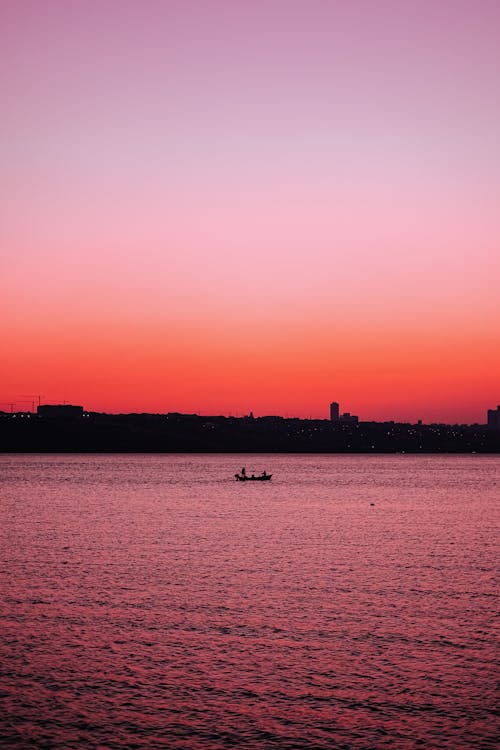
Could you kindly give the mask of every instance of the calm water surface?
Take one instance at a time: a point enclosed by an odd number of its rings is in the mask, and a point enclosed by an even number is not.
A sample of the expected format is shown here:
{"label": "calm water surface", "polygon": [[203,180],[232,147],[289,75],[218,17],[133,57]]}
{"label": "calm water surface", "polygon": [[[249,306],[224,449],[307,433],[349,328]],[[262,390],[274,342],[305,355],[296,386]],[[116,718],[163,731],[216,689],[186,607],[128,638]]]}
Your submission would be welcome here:
{"label": "calm water surface", "polygon": [[4,455],[0,457],[0,562],[3,595],[0,604],[0,746],[8,748],[311,748],[494,748],[497,728],[495,617],[498,603],[495,573],[500,487],[500,458],[484,456],[245,456],[247,471],[267,469],[275,475],[270,483],[242,484],[231,480],[243,457],[224,455],[173,456],[167,455]]}

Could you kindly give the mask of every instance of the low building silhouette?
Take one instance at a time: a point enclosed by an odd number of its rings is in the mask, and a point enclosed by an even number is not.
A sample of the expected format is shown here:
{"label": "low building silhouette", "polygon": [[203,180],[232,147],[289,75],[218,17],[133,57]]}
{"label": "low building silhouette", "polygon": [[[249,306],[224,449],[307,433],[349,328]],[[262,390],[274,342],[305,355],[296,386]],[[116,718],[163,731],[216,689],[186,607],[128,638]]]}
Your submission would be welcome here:
{"label": "low building silhouette", "polygon": [[354,415],[352,415],[348,412],[345,413],[341,415],[339,420],[341,424],[358,424],[359,420],[358,416]]}
{"label": "low building silhouette", "polygon": [[73,419],[83,417],[83,406],[64,404],[61,405],[41,405],[37,407],[37,413],[40,417],[52,419]]}

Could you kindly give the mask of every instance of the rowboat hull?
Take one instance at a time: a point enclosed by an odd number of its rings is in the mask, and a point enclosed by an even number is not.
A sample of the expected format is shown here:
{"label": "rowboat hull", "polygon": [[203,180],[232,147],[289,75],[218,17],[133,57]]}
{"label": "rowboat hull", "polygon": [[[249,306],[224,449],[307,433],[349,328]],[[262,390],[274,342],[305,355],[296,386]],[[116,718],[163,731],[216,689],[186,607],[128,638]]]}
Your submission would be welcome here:
{"label": "rowboat hull", "polygon": [[267,481],[271,480],[272,475],[271,474],[267,474],[264,476],[244,476],[239,474],[235,474],[235,477],[236,481]]}

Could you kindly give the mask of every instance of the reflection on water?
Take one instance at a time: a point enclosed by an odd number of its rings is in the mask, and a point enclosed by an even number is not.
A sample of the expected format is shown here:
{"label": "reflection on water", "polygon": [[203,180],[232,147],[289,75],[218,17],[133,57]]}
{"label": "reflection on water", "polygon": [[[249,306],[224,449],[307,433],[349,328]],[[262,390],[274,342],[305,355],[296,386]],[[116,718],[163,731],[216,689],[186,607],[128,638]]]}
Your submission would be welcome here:
{"label": "reflection on water", "polygon": [[271,483],[237,483],[232,478],[242,465],[242,456],[122,456],[0,456],[0,560],[4,595],[0,604],[0,745],[10,748],[418,748],[494,748],[495,723],[493,615],[497,610],[495,567],[500,460],[485,456],[244,456],[247,472],[272,471]]}

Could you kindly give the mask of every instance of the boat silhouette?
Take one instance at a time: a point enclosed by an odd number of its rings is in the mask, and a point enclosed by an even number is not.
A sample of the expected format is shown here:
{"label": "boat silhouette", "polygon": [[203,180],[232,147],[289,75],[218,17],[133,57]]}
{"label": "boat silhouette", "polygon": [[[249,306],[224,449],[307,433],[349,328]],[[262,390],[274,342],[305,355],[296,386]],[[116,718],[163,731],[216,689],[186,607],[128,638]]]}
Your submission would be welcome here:
{"label": "boat silhouette", "polygon": [[271,480],[272,474],[268,474],[264,471],[261,475],[256,476],[253,474],[249,476],[243,469],[242,472],[234,475],[236,481],[267,481]]}

